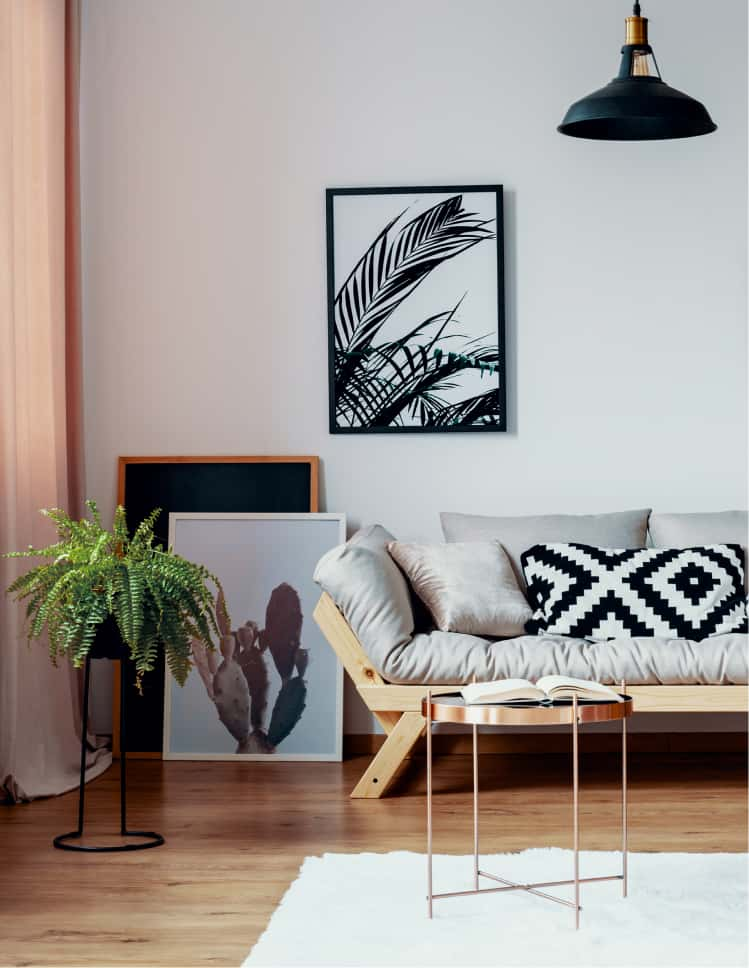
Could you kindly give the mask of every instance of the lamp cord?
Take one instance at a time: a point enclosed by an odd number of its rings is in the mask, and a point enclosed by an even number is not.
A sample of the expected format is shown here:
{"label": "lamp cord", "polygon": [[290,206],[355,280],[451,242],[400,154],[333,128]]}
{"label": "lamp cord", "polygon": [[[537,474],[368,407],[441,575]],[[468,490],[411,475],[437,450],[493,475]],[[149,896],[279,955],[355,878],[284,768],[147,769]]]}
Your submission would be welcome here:
{"label": "lamp cord", "polygon": [[633,8],[633,12],[634,16],[640,17],[641,15],[641,7],[639,2],[635,2]]}

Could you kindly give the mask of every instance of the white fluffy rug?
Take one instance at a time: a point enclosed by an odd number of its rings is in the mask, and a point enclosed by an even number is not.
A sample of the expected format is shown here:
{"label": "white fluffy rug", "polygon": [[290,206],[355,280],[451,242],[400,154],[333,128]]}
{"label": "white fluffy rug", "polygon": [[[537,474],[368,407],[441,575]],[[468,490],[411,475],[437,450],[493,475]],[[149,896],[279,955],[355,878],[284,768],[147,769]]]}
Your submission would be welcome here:
{"label": "white fluffy rug", "polygon": [[[434,920],[426,917],[426,857],[420,853],[398,852],[383,854],[331,854],[307,858],[244,965],[249,966],[526,966],[715,966],[747,964],[747,854],[634,853],[629,855],[629,897],[622,899],[620,881],[581,885],[581,927],[575,932],[573,910],[519,891],[434,901]],[[519,883],[572,877],[572,851],[553,848],[481,857],[481,868]],[[434,859],[434,892],[472,888],[472,857],[437,855]],[[581,852],[581,876],[619,874],[620,854],[605,852]],[[571,899],[571,888],[553,888],[548,891]]]}

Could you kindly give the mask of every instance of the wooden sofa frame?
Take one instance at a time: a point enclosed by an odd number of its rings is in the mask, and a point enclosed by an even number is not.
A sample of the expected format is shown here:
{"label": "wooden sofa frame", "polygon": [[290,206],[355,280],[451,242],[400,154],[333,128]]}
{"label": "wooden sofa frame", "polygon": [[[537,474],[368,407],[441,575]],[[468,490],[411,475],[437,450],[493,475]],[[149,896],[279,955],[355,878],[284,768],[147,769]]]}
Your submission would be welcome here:
{"label": "wooden sofa frame", "polygon": [[[359,694],[386,734],[386,739],[350,795],[354,798],[380,798],[387,792],[402,765],[423,733],[426,724],[420,710],[426,687],[419,685],[389,685],[372,666],[363,647],[330,596],[323,593],[313,613],[315,620],[356,687]],[[749,708],[747,687],[742,685],[696,686],[658,685],[654,686],[628,686],[626,691],[634,697],[637,711],[654,712],[748,712]],[[432,687],[433,694],[454,692],[461,684]]]}

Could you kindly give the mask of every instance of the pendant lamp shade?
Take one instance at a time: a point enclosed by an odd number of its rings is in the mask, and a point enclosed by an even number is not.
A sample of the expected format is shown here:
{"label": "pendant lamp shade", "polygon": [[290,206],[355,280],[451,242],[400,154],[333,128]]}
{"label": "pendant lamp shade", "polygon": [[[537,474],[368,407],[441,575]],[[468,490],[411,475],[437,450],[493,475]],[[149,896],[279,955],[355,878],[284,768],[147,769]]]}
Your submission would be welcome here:
{"label": "pendant lamp shade", "polygon": [[718,128],[702,103],[664,83],[647,38],[647,19],[640,16],[640,5],[636,2],[633,16],[626,19],[627,31],[619,75],[608,84],[571,105],[557,131],[570,136],[598,140],[659,140],[692,137],[710,133]]}

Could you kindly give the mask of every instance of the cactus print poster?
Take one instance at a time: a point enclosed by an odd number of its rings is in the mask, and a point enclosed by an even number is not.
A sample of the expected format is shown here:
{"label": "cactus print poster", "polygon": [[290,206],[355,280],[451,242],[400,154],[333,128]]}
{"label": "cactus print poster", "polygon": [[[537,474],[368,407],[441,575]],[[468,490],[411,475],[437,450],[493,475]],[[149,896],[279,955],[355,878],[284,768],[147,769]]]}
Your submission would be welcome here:
{"label": "cactus print poster", "polygon": [[342,669],[311,615],[321,592],[311,578],[317,561],[327,551],[346,540],[344,514],[174,513],[170,514],[170,546],[182,556],[204,565],[221,580],[230,620],[222,623],[220,638],[213,653],[196,642],[192,648],[192,667],[184,688],[167,676],[165,704],[164,759],[238,759],[341,760],[342,751]]}

